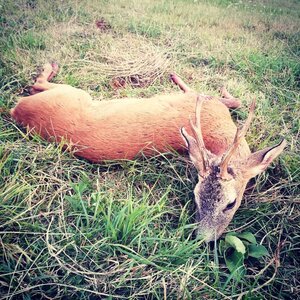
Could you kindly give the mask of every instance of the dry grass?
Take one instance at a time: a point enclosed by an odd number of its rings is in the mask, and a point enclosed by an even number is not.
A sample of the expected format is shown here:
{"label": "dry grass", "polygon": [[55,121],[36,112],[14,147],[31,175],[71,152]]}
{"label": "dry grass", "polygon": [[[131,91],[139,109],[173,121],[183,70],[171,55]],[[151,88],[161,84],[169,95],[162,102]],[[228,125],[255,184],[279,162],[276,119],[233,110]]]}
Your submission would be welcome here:
{"label": "dry grass", "polygon": [[[252,231],[260,243],[268,249],[270,256],[254,260],[248,258],[245,262],[247,273],[238,283],[226,267],[223,254],[194,238],[194,209],[192,189],[197,179],[195,172],[183,158],[173,153],[157,155],[153,158],[93,165],[63,152],[60,145],[49,144],[36,137],[30,138],[12,122],[9,116],[2,114],[0,120],[0,299],[70,298],[75,299],[113,298],[143,299],[295,299],[299,292],[299,201],[300,164],[299,147],[299,79],[298,18],[299,4],[293,0],[283,3],[276,0],[266,2],[226,1],[114,1],[54,2],[21,0],[2,2],[0,48],[1,92],[0,105],[6,110],[13,105],[18,97],[36,74],[37,67],[50,60],[58,61],[62,69],[54,81],[67,83],[86,89],[98,100],[116,97],[136,96],[143,97],[160,92],[167,93],[176,89],[168,80],[168,71],[176,71],[194,88],[204,93],[216,94],[219,87],[226,84],[231,93],[240,98],[247,104],[256,96],[258,105],[248,140],[252,148],[257,149],[271,145],[284,136],[288,140],[289,146],[279,160],[252,184],[228,231]],[[244,108],[234,113],[238,123],[247,116]],[[95,22],[105,20],[100,27]]]}

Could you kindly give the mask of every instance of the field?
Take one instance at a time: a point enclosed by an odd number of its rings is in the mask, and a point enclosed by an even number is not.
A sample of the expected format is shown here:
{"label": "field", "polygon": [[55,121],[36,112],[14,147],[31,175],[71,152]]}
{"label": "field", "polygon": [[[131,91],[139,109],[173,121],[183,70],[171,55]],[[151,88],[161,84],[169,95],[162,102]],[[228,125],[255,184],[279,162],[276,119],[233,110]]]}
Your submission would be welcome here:
{"label": "field", "polygon": [[[300,59],[300,2],[296,0],[283,1],[191,0],[157,1],[119,0],[52,1],[38,0],[0,0],[0,250],[0,299],[296,299],[300,299],[300,213],[299,209],[300,175]],[[242,124],[247,115],[248,105],[254,97],[257,101],[256,116],[246,137],[251,149],[256,150],[273,145],[284,137],[289,143],[284,152],[268,170],[250,183],[241,206],[224,235],[213,244],[207,244],[195,236],[195,206],[193,200],[193,188],[197,180],[197,175],[187,158],[174,153],[159,153],[153,158],[140,158],[132,161],[110,162],[91,164],[62,150],[62,145],[49,144],[36,136],[31,136],[13,122],[8,112],[21,95],[26,95],[40,66],[49,61],[58,61],[61,70],[53,82],[66,83],[87,90],[97,101],[130,96],[144,97],[179,90],[169,80],[169,72],[176,71],[194,90],[211,95],[218,95],[218,89],[224,84],[234,96],[242,99],[243,107],[231,113],[238,124]],[[231,232],[242,233],[249,239],[240,238],[248,251],[238,263],[228,256],[238,247],[234,244],[223,250]],[[261,253],[250,256],[251,243],[260,245]]]}

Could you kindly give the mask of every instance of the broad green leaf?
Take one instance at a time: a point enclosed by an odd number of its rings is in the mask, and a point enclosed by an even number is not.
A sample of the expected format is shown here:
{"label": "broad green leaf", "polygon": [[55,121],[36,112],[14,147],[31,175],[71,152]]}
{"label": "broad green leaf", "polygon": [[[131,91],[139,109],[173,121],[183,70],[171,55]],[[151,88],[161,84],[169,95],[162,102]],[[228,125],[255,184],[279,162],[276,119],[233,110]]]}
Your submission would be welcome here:
{"label": "broad green leaf", "polygon": [[245,240],[252,244],[257,244],[257,242],[255,236],[250,232],[242,232],[244,233],[239,233],[237,236],[241,239]]}
{"label": "broad green leaf", "polygon": [[225,240],[225,242],[231,245],[236,251],[242,253],[240,254],[245,254],[246,250],[245,246],[241,240],[237,237],[232,235],[226,235]]}
{"label": "broad green leaf", "polygon": [[220,240],[219,243],[219,253],[222,254],[223,254],[226,249],[227,249],[225,245],[226,245],[224,240]]}
{"label": "broad green leaf", "polygon": [[230,232],[225,235],[229,236],[236,236],[239,234],[236,232]]}
{"label": "broad green leaf", "polygon": [[269,254],[267,249],[262,245],[249,245],[248,250],[248,255],[252,257],[259,258],[264,256],[268,256]]}
{"label": "broad green leaf", "polygon": [[233,276],[235,279],[239,281],[245,274],[246,271],[244,265],[244,255],[240,252],[238,252],[234,250],[229,254],[230,251],[225,252],[225,254],[224,256],[226,265],[230,272]]}

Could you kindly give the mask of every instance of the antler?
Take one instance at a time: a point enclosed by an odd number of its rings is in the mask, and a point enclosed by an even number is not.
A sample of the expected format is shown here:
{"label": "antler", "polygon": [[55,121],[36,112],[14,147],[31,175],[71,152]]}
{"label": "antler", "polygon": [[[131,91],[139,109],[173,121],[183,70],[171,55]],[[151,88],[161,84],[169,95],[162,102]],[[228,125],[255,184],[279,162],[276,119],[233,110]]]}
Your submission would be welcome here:
{"label": "antler", "polygon": [[245,135],[249,127],[254,115],[255,106],[256,102],[257,101],[253,100],[250,106],[249,113],[247,119],[242,128],[237,128],[233,143],[229,149],[227,151],[223,157],[222,161],[220,165],[220,177],[226,180],[227,179],[229,178],[228,171],[228,165],[232,157],[238,148],[239,145],[242,139]]}
{"label": "antler", "polygon": [[198,95],[196,103],[196,107],[195,116],[196,121],[195,124],[190,119],[191,128],[194,136],[188,134],[184,127],[181,128],[181,133],[188,146],[189,155],[194,165],[198,171],[200,176],[204,176],[207,174],[209,166],[209,159],[208,155],[209,153],[205,147],[201,130],[201,110],[204,96]]}
{"label": "antler", "polygon": [[196,122],[195,125],[191,119],[190,118],[190,122],[191,128],[196,139],[198,150],[202,160],[203,167],[203,171],[205,174],[208,170],[209,166],[209,161],[207,153],[207,150],[204,143],[203,138],[201,127],[201,110],[203,102],[203,96],[198,95],[197,98],[196,105],[195,118]]}

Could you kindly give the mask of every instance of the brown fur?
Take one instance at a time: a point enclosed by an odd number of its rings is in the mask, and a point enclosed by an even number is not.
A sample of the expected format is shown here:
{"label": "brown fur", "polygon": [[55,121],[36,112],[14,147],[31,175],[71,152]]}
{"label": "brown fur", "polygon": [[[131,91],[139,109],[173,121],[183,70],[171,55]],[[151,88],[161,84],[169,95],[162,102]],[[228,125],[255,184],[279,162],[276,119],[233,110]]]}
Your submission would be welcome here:
{"label": "brown fur", "polygon": [[[21,98],[15,108],[11,110],[12,117],[20,124],[39,134],[47,140],[59,142],[63,138],[73,145],[73,149],[76,149],[75,154],[93,162],[98,162],[103,160],[124,159],[132,159],[143,152],[147,155],[172,149],[181,152],[185,150],[185,145],[180,134],[180,129],[183,125],[190,132],[189,118],[194,116],[197,94],[191,91],[183,94],[158,95],[147,99],[132,98],[103,101],[93,101],[87,93],[79,89],[66,85],[56,85],[48,83],[52,86],[45,91],[26,97]],[[215,154],[220,155],[226,150],[233,140],[236,131],[236,127],[231,118],[228,108],[218,100],[206,100],[203,106],[202,115],[202,129],[206,148]],[[249,150],[247,144],[243,142],[247,155]]]}

